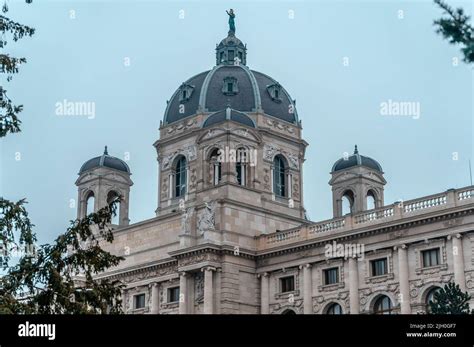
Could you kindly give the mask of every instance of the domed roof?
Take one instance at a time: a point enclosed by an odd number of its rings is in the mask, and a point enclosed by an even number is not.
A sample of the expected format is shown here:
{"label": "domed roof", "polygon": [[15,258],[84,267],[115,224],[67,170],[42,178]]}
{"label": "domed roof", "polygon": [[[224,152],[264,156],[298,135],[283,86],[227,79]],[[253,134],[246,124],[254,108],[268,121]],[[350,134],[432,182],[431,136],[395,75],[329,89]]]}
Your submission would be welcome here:
{"label": "domed roof", "polygon": [[86,171],[99,167],[106,167],[120,171],[126,172],[130,174],[130,169],[128,165],[122,160],[118,158],[108,155],[107,146],[105,146],[104,154],[98,157],[93,158],[85,162],[80,168],[79,175]]}
{"label": "domed roof", "polygon": [[334,164],[332,168],[332,172],[340,171],[349,168],[357,166],[364,166],[373,169],[382,173],[383,171],[381,165],[375,160],[369,157],[363,156],[358,153],[357,144],[355,146],[354,154],[346,158],[341,158]]}
{"label": "domed roof", "polygon": [[229,36],[223,40],[216,48],[216,66],[211,70],[205,71],[186,80],[175,92],[167,104],[164,117],[164,125],[173,123],[198,113],[211,113],[224,110],[228,107],[241,112],[261,112],[287,122],[296,124],[298,119],[294,103],[287,91],[274,79],[260,72],[249,69],[246,64],[246,48],[239,39],[229,32]]}
{"label": "domed roof", "polygon": [[255,125],[252,119],[244,113],[233,110],[229,107],[224,110],[219,111],[209,116],[203,124],[203,128],[209,127],[216,124],[229,120],[251,127],[255,128]]}

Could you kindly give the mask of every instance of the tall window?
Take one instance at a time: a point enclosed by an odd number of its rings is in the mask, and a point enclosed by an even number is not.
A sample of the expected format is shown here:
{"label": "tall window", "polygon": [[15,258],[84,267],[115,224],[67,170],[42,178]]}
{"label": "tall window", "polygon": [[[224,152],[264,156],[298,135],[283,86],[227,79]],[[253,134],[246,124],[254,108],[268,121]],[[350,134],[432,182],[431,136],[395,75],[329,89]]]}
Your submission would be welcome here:
{"label": "tall window", "polygon": [[434,297],[435,293],[436,293],[441,289],[438,287],[431,289],[426,296],[425,304],[426,306],[426,313],[430,313],[431,312],[430,303],[433,302],[433,303],[436,302],[436,301]]}
{"label": "tall window", "polygon": [[233,61],[234,59],[234,50],[229,50],[228,53],[228,61]]}
{"label": "tall window", "polygon": [[282,293],[294,291],[295,289],[295,284],[294,280],[295,280],[294,276],[290,276],[286,277],[280,278],[280,283],[281,291]]}
{"label": "tall window", "polygon": [[376,301],[374,305],[374,314],[392,314],[393,306],[392,308],[392,303],[389,297],[382,295]]}
{"label": "tall window", "polygon": [[237,151],[237,158],[236,167],[237,181],[239,185],[244,186],[246,185],[247,175],[247,158],[246,154],[247,154],[246,150],[243,148],[239,148]]}
{"label": "tall window", "polygon": [[324,270],[325,285],[334,284],[339,282],[338,268],[336,267],[334,268],[332,268]]}
{"label": "tall window", "polygon": [[286,196],[285,163],[284,158],[280,155],[276,155],[278,156],[275,156],[273,164],[274,164],[273,183],[274,187],[273,188],[274,193],[278,196],[284,197]]}
{"label": "tall window", "polygon": [[367,206],[367,210],[375,209],[376,207],[376,202],[375,195],[372,190],[367,193],[366,202]]}
{"label": "tall window", "polygon": [[[119,219],[120,213],[120,201],[115,205],[116,207],[116,211],[115,215],[112,216],[111,223],[114,225],[119,225],[120,223],[120,217]],[[118,198],[119,194],[118,193],[114,191],[110,191],[107,196],[107,203],[109,204],[117,198]]]}
{"label": "tall window", "polygon": [[341,215],[343,216],[347,214],[352,213],[353,206],[354,202],[354,195],[352,191],[350,190],[348,190],[343,194],[342,199],[342,207],[341,205],[342,212],[341,210],[342,214]]}
{"label": "tall window", "polygon": [[95,198],[93,192],[89,192],[86,199],[86,206],[85,211],[86,215],[90,215],[89,214],[94,212]]}
{"label": "tall window", "polygon": [[331,314],[335,315],[338,314],[342,314],[342,308],[339,304],[335,303],[332,303],[328,308],[326,312],[327,314]]}
{"label": "tall window", "polygon": [[423,267],[427,267],[436,266],[440,264],[440,252],[439,248],[434,248],[436,249],[431,249],[422,251],[422,253]]}
{"label": "tall window", "polygon": [[212,173],[212,181],[214,185],[218,185],[221,181],[221,163],[219,159],[219,149],[215,148],[212,152],[210,156],[211,167]]}
{"label": "tall window", "polygon": [[176,163],[175,170],[175,197],[181,197],[185,195],[186,193],[186,160],[184,156],[180,156],[177,161]]}
{"label": "tall window", "polygon": [[379,259],[371,261],[372,272],[372,276],[379,276],[384,275],[388,273],[387,258],[381,258],[383,259]]}
{"label": "tall window", "polygon": [[137,309],[144,308],[145,306],[145,294],[139,294],[134,296],[134,308]]}

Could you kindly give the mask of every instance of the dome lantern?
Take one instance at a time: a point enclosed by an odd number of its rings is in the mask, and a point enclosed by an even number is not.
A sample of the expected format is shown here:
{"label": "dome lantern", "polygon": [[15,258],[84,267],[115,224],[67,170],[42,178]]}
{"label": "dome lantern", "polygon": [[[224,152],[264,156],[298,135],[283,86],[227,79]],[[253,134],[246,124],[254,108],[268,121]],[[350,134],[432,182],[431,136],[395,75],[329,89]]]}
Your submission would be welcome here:
{"label": "dome lantern", "polygon": [[243,44],[241,40],[236,37],[234,32],[229,31],[228,36],[221,41],[219,45],[216,46],[216,65],[246,65],[246,53],[247,49],[245,44]]}

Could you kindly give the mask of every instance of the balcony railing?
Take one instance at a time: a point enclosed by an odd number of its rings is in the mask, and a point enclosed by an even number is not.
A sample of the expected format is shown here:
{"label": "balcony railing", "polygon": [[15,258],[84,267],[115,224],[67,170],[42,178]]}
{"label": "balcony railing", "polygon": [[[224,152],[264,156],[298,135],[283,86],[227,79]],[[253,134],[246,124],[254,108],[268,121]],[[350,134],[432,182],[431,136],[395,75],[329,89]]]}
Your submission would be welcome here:
{"label": "balcony railing", "polygon": [[411,200],[403,202],[403,201],[371,210],[365,211],[355,214],[314,223],[297,228],[259,236],[259,249],[265,249],[296,242],[303,241],[319,237],[323,235],[329,235],[364,227],[368,225],[375,225],[405,218],[430,213],[445,208],[449,208],[474,203],[474,187],[470,186],[456,190],[452,189],[442,193]]}

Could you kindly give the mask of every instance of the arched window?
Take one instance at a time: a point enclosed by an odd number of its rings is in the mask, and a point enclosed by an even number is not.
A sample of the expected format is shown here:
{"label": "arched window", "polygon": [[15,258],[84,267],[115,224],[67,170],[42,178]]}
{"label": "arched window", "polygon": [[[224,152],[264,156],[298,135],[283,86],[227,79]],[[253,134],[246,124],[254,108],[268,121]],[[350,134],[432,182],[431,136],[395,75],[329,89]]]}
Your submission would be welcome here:
{"label": "arched window", "polygon": [[86,203],[85,208],[85,214],[86,216],[94,212],[95,204],[95,199],[94,194],[91,190],[87,195],[86,200],[85,198]]}
{"label": "arched window", "polygon": [[431,313],[430,302],[436,302],[434,296],[440,289],[439,287],[435,287],[435,288],[430,289],[426,296],[425,303],[425,309],[426,313]]}
{"label": "arched window", "polygon": [[344,193],[342,197],[342,216],[346,215],[347,214],[352,213],[353,206],[354,202],[354,195],[352,191],[350,190],[349,190],[345,192]]}
{"label": "arched window", "polygon": [[219,153],[220,153],[218,148],[216,148],[211,152],[210,157],[211,169],[212,181],[213,185],[218,185],[221,181],[222,176],[221,175],[221,170],[222,172],[220,157]]}
{"label": "arched window", "polygon": [[375,193],[371,190],[369,190],[366,197],[367,210],[375,209],[376,207],[376,200]]}
{"label": "arched window", "polygon": [[187,181],[186,172],[186,158],[183,156],[179,156],[176,161],[175,170],[175,197],[183,197],[186,193],[186,185]]}
{"label": "arched window", "polygon": [[247,166],[248,160],[247,156],[247,152],[245,148],[238,148],[236,154],[236,167],[237,181],[239,185],[244,186],[246,185],[247,179],[247,170],[248,170]]}
{"label": "arched window", "polygon": [[295,315],[296,313],[296,312],[290,309],[287,309],[281,313],[284,315]]}
{"label": "arched window", "polygon": [[[111,224],[115,225],[119,225],[120,223],[120,207],[121,203],[119,202],[115,205],[116,207],[116,211],[115,215],[112,216]],[[119,196],[120,195],[116,192],[112,190],[107,194],[107,204],[109,204]]]}
{"label": "arched window", "polygon": [[389,297],[384,295],[382,295],[375,301],[374,308],[374,314],[392,314],[393,306],[392,308],[392,303]]}
{"label": "arched window", "polygon": [[273,191],[275,195],[282,197],[286,197],[286,182],[285,171],[286,167],[284,158],[280,155],[276,155],[273,162],[274,167],[273,176]]}
{"label": "arched window", "polygon": [[326,312],[326,314],[334,314],[332,315],[342,314],[342,308],[339,304],[335,303],[332,303],[328,308]]}

